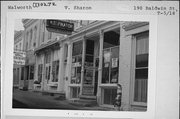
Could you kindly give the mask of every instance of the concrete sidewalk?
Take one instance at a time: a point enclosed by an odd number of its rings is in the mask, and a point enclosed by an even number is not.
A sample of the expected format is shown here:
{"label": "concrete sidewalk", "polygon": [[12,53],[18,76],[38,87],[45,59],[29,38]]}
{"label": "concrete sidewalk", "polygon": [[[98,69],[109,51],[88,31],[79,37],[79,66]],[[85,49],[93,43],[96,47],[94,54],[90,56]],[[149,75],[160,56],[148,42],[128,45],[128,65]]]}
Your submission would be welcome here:
{"label": "concrete sidewalk", "polygon": [[54,96],[46,95],[42,95],[42,93],[40,92],[27,91],[23,91],[18,89],[14,89],[13,94],[13,108],[19,108],[36,109],[55,109],[72,110],[96,110],[101,111],[99,110],[108,111],[113,111],[114,109],[104,107],[96,106],[88,107],[80,105],[74,104],[71,101],[67,100],[59,100],[58,97]]}

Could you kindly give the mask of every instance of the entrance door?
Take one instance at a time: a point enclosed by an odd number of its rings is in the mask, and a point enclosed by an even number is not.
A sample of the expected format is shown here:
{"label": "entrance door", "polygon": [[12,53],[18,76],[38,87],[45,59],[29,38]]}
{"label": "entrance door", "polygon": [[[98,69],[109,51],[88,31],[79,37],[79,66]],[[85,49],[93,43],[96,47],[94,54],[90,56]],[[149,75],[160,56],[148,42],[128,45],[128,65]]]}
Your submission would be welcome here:
{"label": "entrance door", "polygon": [[94,96],[95,86],[95,70],[96,70],[94,62],[94,41],[92,40],[88,40],[87,39],[86,44],[85,59],[84,70],[85,68],[84,73],[83,85],[82,90],[82,95],[93,96]]}

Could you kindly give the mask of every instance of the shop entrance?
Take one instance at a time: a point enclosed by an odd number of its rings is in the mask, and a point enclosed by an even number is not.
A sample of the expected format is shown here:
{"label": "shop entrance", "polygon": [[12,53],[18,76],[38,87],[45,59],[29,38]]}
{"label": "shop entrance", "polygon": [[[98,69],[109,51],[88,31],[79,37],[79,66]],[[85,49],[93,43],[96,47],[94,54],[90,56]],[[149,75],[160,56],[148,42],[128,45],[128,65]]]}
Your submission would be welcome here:
{"label": "shop entrance", "polygon": [[98,72],[99,56],[99,37],[97,36],[95,36],[91,38],[86,40],[85,50],[85,54],[84,71],[83,85],[82,90],[82,95],[87,96],[96,96],[97,92],[98,80]]}

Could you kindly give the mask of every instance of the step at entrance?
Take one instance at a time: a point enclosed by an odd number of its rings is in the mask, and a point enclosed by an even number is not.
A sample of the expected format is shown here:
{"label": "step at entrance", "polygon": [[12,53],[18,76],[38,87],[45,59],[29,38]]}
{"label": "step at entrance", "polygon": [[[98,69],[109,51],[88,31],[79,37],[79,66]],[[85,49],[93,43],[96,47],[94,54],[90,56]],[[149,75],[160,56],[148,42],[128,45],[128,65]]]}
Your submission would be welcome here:
{"label": "step at entrance", "polygon": [[97,106],[96,96],[86,96],[83,95],[79,96],[79,99],[73,99],[71,100],[71,104],[79,106],[83,106],[88,107]]}

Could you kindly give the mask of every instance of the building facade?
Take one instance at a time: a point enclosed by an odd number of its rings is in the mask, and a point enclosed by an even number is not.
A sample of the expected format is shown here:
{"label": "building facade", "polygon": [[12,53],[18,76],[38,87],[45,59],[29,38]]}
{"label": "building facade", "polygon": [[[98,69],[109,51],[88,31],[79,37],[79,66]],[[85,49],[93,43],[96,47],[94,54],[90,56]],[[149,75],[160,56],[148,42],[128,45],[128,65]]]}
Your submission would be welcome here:
{"label": "building facade", "polygon": [[46,28],[46,20],[27,20],[23,20],[25,29],[24,42],[25,43],[24,48],[27,52],[27,58],[24,75],[25,79],[23,85],[26,85],[30,89],[38,91],[65,94],[66,99],[74,101],[86,100],[90,102],[95,101],[98,105],[107,107],[114,108],[114,104],[117,93],[117,84],[122,85],[122,98],[121,103],[122,110],[140,110],[145,111],[147,108],[147,97],[148,75],[148,64],[149,42],[149,22],[129,22],[107,21],[67,21],[74,23],[75,31],[70,35],[64,35],[60,33],[49,32]]}
{"label": "building facade", "polygon": [[[19,52],[23,51],[23,44],[24,46],[23,42],[24,44],[23,39],[24,41],[23,36],[24,31],[22,30],[20,31],[15,31],[14,38],[14,50],[17,51],[21,51]],[[16,88],[18,88],[20,85],[22,70],[22,65],[14,64],[13,71],[13,86]]]}

